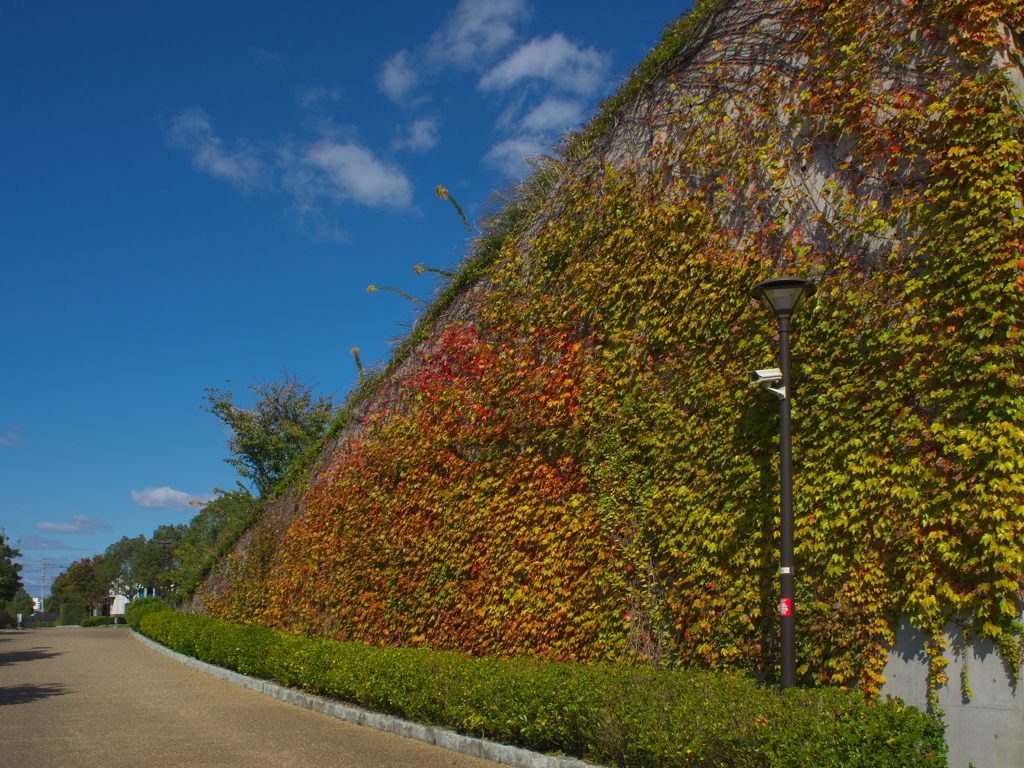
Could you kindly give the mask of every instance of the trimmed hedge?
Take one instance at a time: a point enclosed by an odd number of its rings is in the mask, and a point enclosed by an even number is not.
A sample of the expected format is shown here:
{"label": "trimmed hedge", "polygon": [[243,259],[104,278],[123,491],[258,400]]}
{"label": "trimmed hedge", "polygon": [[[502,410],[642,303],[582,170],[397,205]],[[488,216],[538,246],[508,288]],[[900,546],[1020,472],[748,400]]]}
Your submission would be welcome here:
{"label": "trimmed hedge", "polygon": [[86,609],[84,605],[77,603],[65,603],[60,608],[60,615],[58,625],[64,626],[73,625],[80,625],[87,617]]}
{"label": "trimmed hedge", "polygon": [[156,612],[170,611],[170,606],[160,597],[151,596],[137,598],[129,602],[125,610],[125,620],[132,629],[139,631],[140,629],[139,623],[142,618]]}
{"label": "trimmed hedge", "polygon": [[81,623],[81,627],[95,627],[116,625],[119,623],[126,623],[122,620],[119,621],[119,617],[113,616],[92,616],[84,619]]}
{"label": "trimmed hedge", "polygon": [[610,765],[703,768],[764,768],[799,765],[820,768],[935,768],[946,766],[942,724],[899,701],[867,702],[862,695],[831,689],[781,691],[757,688],[751,680],[720,673],[660,671],[645,667],[573,664],[490,658],[469,658],[453,653],[411,648],[380,648],[357,643],[308,638],[253,625],[237,625],[209,617],[165,611],[144,616],[139,631],[175,651],[221,666],[415,721],[544,752],[559,752]]}

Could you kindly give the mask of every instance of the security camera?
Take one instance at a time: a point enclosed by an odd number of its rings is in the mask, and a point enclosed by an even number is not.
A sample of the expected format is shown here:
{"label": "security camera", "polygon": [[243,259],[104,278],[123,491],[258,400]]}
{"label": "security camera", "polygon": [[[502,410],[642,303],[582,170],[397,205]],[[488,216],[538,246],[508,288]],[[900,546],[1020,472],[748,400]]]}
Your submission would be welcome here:
{"label": "security camera", "polygon": [[766,390],[771,392],[777,396],[781,401],[787,399],[787,389],[785,385],[777,386],[770,386],[774,384],[779,384],[783,379],[782,371],[778,368],[762,369],[753,371],[748,374],[750,383],[761,384]]}
{"label": "security camera", "polygon": [[783,376],[782,371],[778,368],[762,369],[753,371],[748,374],[750,383],[766,385],[776,383],[782,380]]}

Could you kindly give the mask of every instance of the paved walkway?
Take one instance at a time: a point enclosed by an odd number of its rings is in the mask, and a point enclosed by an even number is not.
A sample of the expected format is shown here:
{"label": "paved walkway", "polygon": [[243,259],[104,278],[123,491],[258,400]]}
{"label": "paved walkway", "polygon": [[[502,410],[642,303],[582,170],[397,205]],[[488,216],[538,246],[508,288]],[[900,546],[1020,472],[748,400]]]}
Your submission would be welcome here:
{"label": "paved walkway", "polygon": [[124,629],[68,627],[0,633],[0,761],[11,768],[110,767],[153,768],[203,767],[246,768],[309,766],[337,768],[491,768],[497,764],[451,752],[427,744],[365,728],[301,709],[196,671],[143,646]]}

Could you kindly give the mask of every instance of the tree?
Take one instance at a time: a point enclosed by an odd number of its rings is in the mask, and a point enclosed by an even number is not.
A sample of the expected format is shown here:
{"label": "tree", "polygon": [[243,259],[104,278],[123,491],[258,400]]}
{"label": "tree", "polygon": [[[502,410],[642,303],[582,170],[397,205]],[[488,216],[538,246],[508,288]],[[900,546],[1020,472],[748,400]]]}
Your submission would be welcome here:
{"label": "tree", "polygon": [[50,594],[44,598],[44,610],[47,612],[59,612],[61,606],[66,602],[73,602],[73,598],[70,592],[70,585],[64,573],[60,573],[52,582],[50,588]]}
{"label": "tree", "polygon": [[333,394],[315,396],[311,387],[294,375],[284,370],[280,381],[246,385],[256,397],[255,405],[247,410],[235,404],[232,392],[207,387],[204,398],[210,405],[202,407],[222,420],[232,430],[228,445],[233,457],[224,460],[235,467],[241,476],[253,482],[261,496],[266,494],[289,469],[293,461],[323,435],[334,413]]}
{"label": "tree", "polygon": [[107,548],[99,570],[113,593],[124,596],[131,599],[146,587],[155,587],[159,576],[161,562],[159,548],[147,547],[147,538],[143,535],[134,538],[124,537]]}
{"label": "tree", "polygon": [[217,498],[203,506],[200,512],[190,522],[181,543],[179,572],[175,575],[178,585],[189,584],[201,577],[205,568],[209,567],[210,561],[227,539],[237,535],[239,531],[251,518],[259,503],[246,488],[239,483],[239,489],[230,491],[216,488]]}
{"label": "tree", "polygon": [[88,608],[93,608],[109,596],[109,583],[102,571],[103,555],[97,555],[92,558],[84,558],[71,564],[67,569],[56,577],[51,586],[51,595],[46,602],[47,611],[57,611],[65,603],[79,603]]}
{"label": "tree", "polygon": [[[162,525],[155,530],[150,540],[143,535],[134,538],[125,537],[109,546],[96,567],[97,574],[114,593],[132,599],[144,589],[168,587],[167,574],[179,567],[181,544],[190,526],[182,525]],[[165,554],[161,541],[168,542]]]}
{"label": "tree", "polygon": [[32,598],[26,590],[22,587],[17,593],[14,598],[7,602],[6,606],[6,610],[13,615],[22,614],[23,617],[27,617],[34,613],[34,602]]}
{"label": "tree", "polygon": [[9,546],[4,535],[0,533],[0,603],[5,603],[14,598],[20,588],[24,587],[19,575],[23,565],[13,562],[13,558],[21,556],[21,552]]}
{"label": "tree", "polygon": [[[162,525],[157,528],[147,546],[155,553],[159,567],[156,586],[160,587],[162,595],[169,593],[174,587],[174,576],[179,571],[181,563],[182,543],[188,530],[188,525],[184,524],[177,525]],[[162,546],[162,542],[167,546]]]}

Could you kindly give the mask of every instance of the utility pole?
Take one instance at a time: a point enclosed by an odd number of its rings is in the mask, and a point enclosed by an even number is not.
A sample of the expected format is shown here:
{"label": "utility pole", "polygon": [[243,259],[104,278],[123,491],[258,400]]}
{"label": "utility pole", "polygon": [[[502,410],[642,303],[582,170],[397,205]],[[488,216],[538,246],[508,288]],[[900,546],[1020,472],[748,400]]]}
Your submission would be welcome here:
{"label": "utility pole", "polygon": [[41,589],[40,594],[39,611],[41,612],[44,610],[46,569],[47,565],[45,555],[42,560]]}

